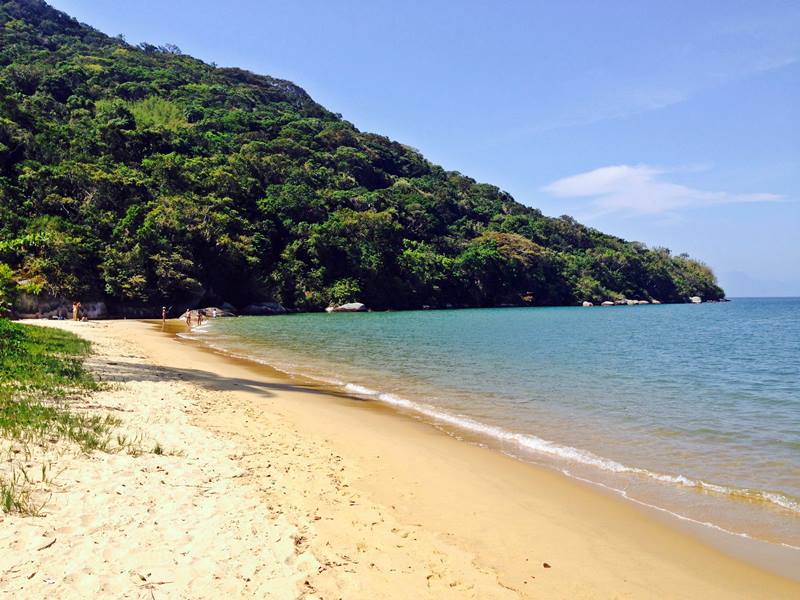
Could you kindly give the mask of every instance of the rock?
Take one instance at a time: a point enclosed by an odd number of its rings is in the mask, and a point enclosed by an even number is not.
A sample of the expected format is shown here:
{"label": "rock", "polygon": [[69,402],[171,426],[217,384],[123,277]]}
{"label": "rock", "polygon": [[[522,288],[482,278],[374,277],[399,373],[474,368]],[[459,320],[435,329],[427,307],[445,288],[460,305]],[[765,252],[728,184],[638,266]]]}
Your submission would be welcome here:
{"label": "rock", "polygon": [[615,302],[611,301],[605,301],[601,303],[601,306],[614,306],[615,304]]}
{"label": "rock", "polygon": [[363,304],[358,302],[351,303],[347,303],[342,305],[325,308],[327,312],[363,312],[367,311],[367,307]]}
{"label": "rock", "polygon": [[[59,318],[72,319],[72,303],[69,299],[50,296],[45,294],[37,295],[23,293],[18,296],[14,306],[15,315],[21,318]],[[104,318],[108,316],[108,308],[104,301],[87,301],[81,303],[80,316],[90,319]]]}
{"label": "rock", "polygon": [[651,301],[651,304],[657,305],[662,304],[659,300],[655,300],[655,299]]}
{"label": "rock", "polygon": [[624,299],[620,299],[622,300],[618,300],[614,301],[614,305],[620,306],[627,305],[628,301]]}
{"label": "rock", "polygon": [[[156,306],[128,304],[124,303],[113,303],[109,305],[109,313],[115,317],[133,318],[142,319],[161,319],[161,305]],[[183,307],[176,307],[175,310],[178,310]]]}
{"label": "rock", "polygon": [[24,293],[20,293],[16,299],[14,306],[14,311],[17,316],[21,318],[49,318],[72,317],[72,313],[71,302],[65,298],[57,298],[46,294],[36,295]]}
{"label": "rock", "polygon": [[86,315],[88,319],[98,319],[108,317],[108,310],[106,304],[100,300],[96,302],[86,302],[81,304],[81,313]]}
{"label": "rock", "polygon": [[698,304],[702,302],[702,298],[698,296],[693,296],[689,298],[689,301],[694,304]]}
{"label": "rock", "polygon": [[650,304],[650,302],[646,300],[639,300],[637,303],[640,305],[645,305]]}
{"label": "rock", "polygon": [[629,306],[636,305],[638,302],[635,300],[625,300],[625,303]]}
{"label": "rock", "polygon": [[582,304],[583,307],[592,307],[594,306],[592,302],[587,301],[583,301]]}
{"label": "rock", "polygon": [[239,312],[243,315],[247,315],[258,316],[284,314],[288,312],[287,309],[278,303],[270,302],[263,302],[261,303],[256,303],[248,305]]}
{"label": "rock", "polygon": [[227,310],[222,307],[208,307],[206,308],[196,309],[203,313],[204,316],[209,318],[220,317],[236,317],[237,315],[231,310]]}

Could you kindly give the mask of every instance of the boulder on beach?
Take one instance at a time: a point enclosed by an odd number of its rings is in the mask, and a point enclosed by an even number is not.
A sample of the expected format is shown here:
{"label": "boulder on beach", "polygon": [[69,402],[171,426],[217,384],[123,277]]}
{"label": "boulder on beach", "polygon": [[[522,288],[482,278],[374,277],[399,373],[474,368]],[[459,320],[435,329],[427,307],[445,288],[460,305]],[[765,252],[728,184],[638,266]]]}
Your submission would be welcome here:
{"label": "boulder on beach", "polygon": [[626,299],[623,299],[619,300],[615,300],[613,304],[617,306],[620,306],[627,305],[628,301]]}
{"label": "boulder on beach", "polygon": [[625,301],[626,305],[630,306],[639,304],[637,300],[631,300],[629,299]]}
{"label": "boulder on beach", "polygon": [[641,305],[645,305],[650,304],[650,302],[646,300],[639,300],[637,303]]}
{"label": "boulder on beach", "polygon": [[689,301],[694,304],[698,304],[702,302],[702,298],[698,296],[693,296],[689,298]]}
{"label": "boulder on beach", "polygon": [[655,304],[657,305],[662,303],[658,300],[653,299],[652,301],[651,299],[651,304]]}
{"label": "boulder on beach", "polygon": [[583,307],[592,307],[594,306],[592,302],[587,301],[583,301],[582,304]]}
{"label": "boulder on beach", "polygon": [[615,302],[611,301],[605,301],[601,303],[601,306],[614,306],[615,304]]}
{"label": "boulder on beach", "polygon": [[225,317],[234,317],[238,316],[234,312],[218,307],[206,307],[204,308],[200,308],[188,309],[181,314],[178,318],[182,320],[186,319],[187,315],[191,315],[193,319],[197,317],[197,313],[201,313],[207,319]]}
{"label": "boulder on beach", "polygon": [[237,317],[236,313],[229,309],[224,308],[225,304],[220,307],[209,307],[197,309],[199,311],[206,317],[212,318],[215,317]]}
{"label": "boulder on beach", "polygon": [[330,306],[326,308],[326,312],[364,312],[368,310],[366,306],[363,303],[355,302],[334,306]]}
{"label": "boulder on beach", "polygon": [[244,315],[257,316],[273,315],[284,314],[288,312],[287,309],[278,303],[272,302],[263,302],[261,303],[256,303],[248,305],[241,310],[240,314]]}

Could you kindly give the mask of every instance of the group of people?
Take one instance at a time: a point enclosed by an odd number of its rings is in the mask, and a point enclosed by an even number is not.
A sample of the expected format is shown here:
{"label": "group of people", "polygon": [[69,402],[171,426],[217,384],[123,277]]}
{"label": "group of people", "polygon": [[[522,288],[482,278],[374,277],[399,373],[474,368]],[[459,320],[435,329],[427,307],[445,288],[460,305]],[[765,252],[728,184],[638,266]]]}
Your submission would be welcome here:
{"label": "group of people", "polygon": [[[197,326],[201,326],[205,318],[205,316],[202,310],[196,310],[196,318]],[[192,311],[187,311],[186,316],[186,321],[187,325],[191,330],[192,324],[191,325],[192,318]]]}
{"label": "group of people", "polygon": [[88,321],[88,315],[84,312],[81,311],[82,306],[80,301],[74,301],[72,304],[72,320],[77,321]]}
{"label": "group of people", "polygon": [[[196,318],[196,325],[200,327],[207,318],[203,309],[198,309],[194,311],[188,309],[185,314],[185,322],[191,330],[193,317]],[[162,309],[162,328],[165,327],[169,310],[165,305]],[[215,318],[218,316],[216,308],[211,308],[211,318]]]}

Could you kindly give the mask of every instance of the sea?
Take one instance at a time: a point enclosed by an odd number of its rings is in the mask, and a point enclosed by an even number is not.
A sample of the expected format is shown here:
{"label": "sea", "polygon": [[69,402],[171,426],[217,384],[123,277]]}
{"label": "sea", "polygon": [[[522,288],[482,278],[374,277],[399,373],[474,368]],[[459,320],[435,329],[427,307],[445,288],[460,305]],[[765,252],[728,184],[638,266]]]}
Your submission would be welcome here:
{"label": "sea", "polygon": [[478,443],[525,461],[549,467],[680,519],[733,536],[754,539],[800,554],[800,298],[738,298],[726,303],[592,307],[507,308],[354,313],[319,313],[215,319],[187,335],[221,352],[271,366],[292,376],[316,379],[360,399],[395,407],[399,418],[415,417],[467,443]]}

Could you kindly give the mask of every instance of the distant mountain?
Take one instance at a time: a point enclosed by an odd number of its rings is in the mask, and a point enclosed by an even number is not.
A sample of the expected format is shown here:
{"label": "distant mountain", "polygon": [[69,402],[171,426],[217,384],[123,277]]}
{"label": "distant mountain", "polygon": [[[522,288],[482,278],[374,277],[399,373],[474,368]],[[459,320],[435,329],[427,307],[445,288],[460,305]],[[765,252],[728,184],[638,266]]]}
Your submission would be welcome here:
{"label": "distant mountain", "polygon": [[378,135],[364,132],[313,101],[306,92],[292,83],[234,68],[218,68],[182,54],[174,46],[132,45],[102,34],[37,0],[1,0],[0,5],[0,261],[10,265],[25,292],[105,301],[115,309],[228,301],[237,305],[268,299],[304,311],[357,299],[373,308],[568,304],[625,297],[682,303],[692,294],[714,299],[724,296],[709,268],[696,261],[607,235],[566,218],[548,218],[496,188],[430,163],[418,151]]}

